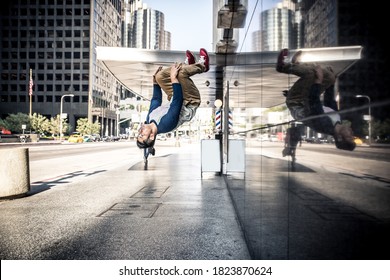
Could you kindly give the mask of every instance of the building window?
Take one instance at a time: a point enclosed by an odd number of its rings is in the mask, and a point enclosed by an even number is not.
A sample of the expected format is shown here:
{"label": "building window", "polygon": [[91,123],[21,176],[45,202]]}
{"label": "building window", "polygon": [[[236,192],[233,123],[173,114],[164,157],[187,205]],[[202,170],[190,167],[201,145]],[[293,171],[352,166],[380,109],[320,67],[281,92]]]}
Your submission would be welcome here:
{"label": "building window", "polygon": [[19,101],[22,102],[26,102],[26,98],[27,100],[26,95],[19,95]]}
{"label": "building window", "polygon": [[70,81],[71,79],[71,74],[69,73],[65,73],[64,76],[65,76],[65,80]]}
{"label": "building window", "polygon": [[8,102],[8,96],[6,95],[0,95],[0,102]]}
{"label": "building window", "polygon": [[77,95],[73,97],[73,103],[79,103],[80,101],[80,97]]}

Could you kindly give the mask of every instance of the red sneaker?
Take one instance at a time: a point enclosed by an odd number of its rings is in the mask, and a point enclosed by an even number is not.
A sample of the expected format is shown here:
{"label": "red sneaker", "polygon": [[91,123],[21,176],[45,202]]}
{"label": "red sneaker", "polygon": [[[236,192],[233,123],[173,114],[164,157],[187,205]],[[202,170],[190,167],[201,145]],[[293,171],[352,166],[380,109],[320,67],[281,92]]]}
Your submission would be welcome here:
{"label": "red sneaker", "polygon": [[195,58],[191,51],[187,50],[186,53],[186,57],[185,64],[186,64],[190,65],[195,63]]}
{"label": "red sneaker", "polygon": [[204,64],[205,68],[206,68],[205,72],[209,71],[209,57],[207,52],[206,49],[202,48],[200,50],[200,56],[199,63]]}
{"label": "red sneaker", "polygon": [[282,49],[278,56],[276,68],[277,71],[281,71],[280,70],[283,66],[288,55],[288,49]]}

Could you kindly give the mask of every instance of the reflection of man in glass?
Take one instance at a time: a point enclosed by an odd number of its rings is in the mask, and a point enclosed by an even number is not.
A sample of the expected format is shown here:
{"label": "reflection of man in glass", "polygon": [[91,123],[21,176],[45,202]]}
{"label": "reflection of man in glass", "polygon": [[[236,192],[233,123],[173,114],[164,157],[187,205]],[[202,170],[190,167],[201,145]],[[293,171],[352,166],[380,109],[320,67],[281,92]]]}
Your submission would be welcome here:
{"label": "reflection of man in glass", "polygon": [[299,141],[301,147],[302,140],[300,128],[294,123],[293,122],[292,126],[287,129],[285,139],[285,146],[284,144],[285,149],[283,151],[283,156],[289,155],[291,156],[293,160],[295,160],[296,150]]}
{"label": "reflection of man in glass", "polygon": [[[293,57],[291,62],[285,62],[285,58],[288,54],[288,50],[284,49],[279,53],[276,69],[280,73],[293,74],[300,77],[289,90],[285,93],[286,97],[286,104],[293,118],[300,121],[317,132],[332,135],[335,140],[336,148],[353,151],[355,147],[352,130],[349,126],[341,124],[340,114],[336,113],[337,109],[337,105],[334,96],[334,88],[335,76],[331,67],[322,67],[313,63],[300,63],[300,59],[302,52],[298,51]],[[324,104],[321,103],[320,96],[324,90]]]}

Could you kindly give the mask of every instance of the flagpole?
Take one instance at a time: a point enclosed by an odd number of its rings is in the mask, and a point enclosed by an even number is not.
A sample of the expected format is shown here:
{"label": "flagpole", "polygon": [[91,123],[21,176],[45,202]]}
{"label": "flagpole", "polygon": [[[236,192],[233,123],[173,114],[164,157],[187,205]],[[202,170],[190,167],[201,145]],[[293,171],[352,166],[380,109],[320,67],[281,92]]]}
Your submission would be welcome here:
{"label": "flagpole", "polygon": [[32,70],[30,67],[30,73],[29,88],[29,115],[31,118],[32,114]]}

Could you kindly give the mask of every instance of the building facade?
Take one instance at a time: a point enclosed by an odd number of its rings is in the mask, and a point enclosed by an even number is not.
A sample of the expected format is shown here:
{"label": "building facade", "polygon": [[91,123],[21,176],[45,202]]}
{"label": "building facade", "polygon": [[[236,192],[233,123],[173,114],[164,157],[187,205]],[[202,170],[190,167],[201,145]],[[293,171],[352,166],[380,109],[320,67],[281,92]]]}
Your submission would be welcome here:
{"label": "building facade", "polygon": [[252,51],[277,51],[284,48],[295,49],[299,46],[300,14],[295,8],[295,1],[285,0],[282,2],[277,4],[276,7],[261,12],[260,17],[260,29],[252,33]]}
{"label": "building facade", "polygon": [[165,30],[165,15],[161,12],[147,7],[147,5],[142,3],[142,1],[137,1],[137,4],[129,3],[127,13],[129,13],[128,22],[126,22],[127,28],[127,33],[126,35],[128,39],[125,46],[136,48],[158,50],[171,50],[171,33]]}
{"label": "building facade", "polygon": [[[63,112],[68,114],[67,119],[73,132],[76,128],[77,120],[81,118],[87,118],[91,121],[99,121],[102,125],[102,134],[114,134],[116,118],[115,109],[119,103],[120,93],[120,86],[117,82],[96,59],[96,46],[121,46],[121,18],[122,0],[18,0],[2,2],[0,17],[1,26],[0,33],[1,64],[0,69],[1,74],[0,83],[0,118],[4,118],[10,114],[19,113],[37,113],[49,118],[59,115],[62,95],[71,94],[75,96],[63,98]],[[32,73],[33,89],[30,103],[29,87],[30,73]]]}
{"label": "building facade", "polygon": [[[362,59],[353,65],[347,72],[340,75],[338,84],[339,92],[340,109],[347,109],[367,105],[367,100],[360,98],[356,98],[356,95],[366,95],[370,97],[372,102],[380,103],[387,99],[390,91],[390,82],[389,67],[387,66],[388,56],[386,37],[383,33],[383,19],[386,15],[386,10],[365,1],[331,0],[301,0],[302,20],[304,24],[304,48],[321,47],[346,46],[359,45],[363,47]],[[356,135],[363,135],[362,128],[366,122],[362,117],[368,114],[368,109],[352,111],[343,116],[353,121],[352,125]],[[378,106],[372,112],[374,118],[385,120],[389,115],[389,110],[384,106]]]}

